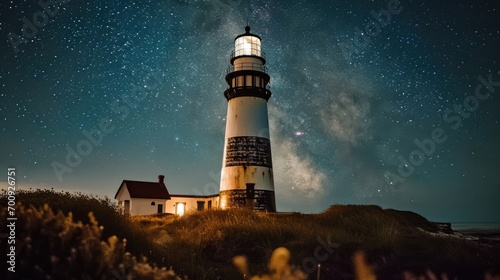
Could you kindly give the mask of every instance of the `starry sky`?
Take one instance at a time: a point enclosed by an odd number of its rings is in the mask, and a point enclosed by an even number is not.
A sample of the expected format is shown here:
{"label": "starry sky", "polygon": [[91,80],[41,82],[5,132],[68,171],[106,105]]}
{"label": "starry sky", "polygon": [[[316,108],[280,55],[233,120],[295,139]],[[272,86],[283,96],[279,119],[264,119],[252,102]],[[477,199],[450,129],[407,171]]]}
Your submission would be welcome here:
{"label": "starry sky", "polygon": [[262,36],[262,48],[266,52],[273,94],[268,104],[278,211],[320,212],[333,204],[376,204],[383,207],[414,211],[431,220],[454,222],[500,222],[500,123],[500,54],[500,7],[492,1],[292,1],[195,0],[93,1],[71,0],[57,4],[42,0],[44,7],[33,1],[0,1],[0,169],[6,171],[0,181],[5,187],[7,167],[17,167],[18,188],[53,188],[57,190],[78,191],[112,198],[123,179],[153,181],[162,173],[170,193],[208,194],[217,193],[221,170],[227,102],[223,95],[226,85],[224,79],[235,37],[243,32],[248,20],[254,34]]}

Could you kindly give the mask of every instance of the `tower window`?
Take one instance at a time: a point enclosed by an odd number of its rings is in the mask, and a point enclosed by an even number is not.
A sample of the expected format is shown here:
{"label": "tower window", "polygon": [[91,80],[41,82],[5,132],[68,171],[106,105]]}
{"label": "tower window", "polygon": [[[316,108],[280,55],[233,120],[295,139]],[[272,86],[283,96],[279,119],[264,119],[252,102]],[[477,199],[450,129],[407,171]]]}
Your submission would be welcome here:
{"label": "tower window", "polygon": [[252,76],[245,76],[246,78],[246,82],[245,86],[249,87],[252,86]]}
{"label": "tower window", "polygon": [[259,77],[255,77],[255,86],[257,87],[261,87],[261,78]]}

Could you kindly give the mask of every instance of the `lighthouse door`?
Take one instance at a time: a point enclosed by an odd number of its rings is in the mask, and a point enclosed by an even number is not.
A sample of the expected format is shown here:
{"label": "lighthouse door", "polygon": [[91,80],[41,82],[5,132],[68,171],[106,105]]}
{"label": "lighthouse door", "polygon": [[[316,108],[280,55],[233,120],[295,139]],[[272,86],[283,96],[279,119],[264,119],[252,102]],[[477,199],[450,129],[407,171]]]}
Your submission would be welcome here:
{"label": "lighthouse door", "polygon": [[255,184],[253,183],[247,183],[246,186],[246,207],[251,210],[255,209],[254,208],[255,190]]}

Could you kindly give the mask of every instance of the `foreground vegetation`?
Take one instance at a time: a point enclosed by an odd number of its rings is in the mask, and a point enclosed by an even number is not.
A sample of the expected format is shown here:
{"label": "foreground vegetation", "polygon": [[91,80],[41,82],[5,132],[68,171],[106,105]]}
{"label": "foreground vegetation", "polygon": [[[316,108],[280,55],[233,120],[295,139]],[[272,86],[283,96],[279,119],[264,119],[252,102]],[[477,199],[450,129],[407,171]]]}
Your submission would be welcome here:
{"label": "foreground vegetation", "polygon": [[[253,275],[255,279],[304,279],[308,275],[314,280],[320,273],[320,279],[364,279],[400,279],[433,279],[416,277],[432,272],[438,275],[445,273],[449,279],[485,279],[485,272],[495,276],[499,272],[490,269],[500,266],[500,248],[464,238],[459,235],[443,232],[436,226],[415,213],[381,209],[377,206],[332,206],[320,214],[261,214],[243,210],[197,212],[181,217],[173,215],[160,215],[136,217],[124,217],[117,212],[113,203],[108,199],[48,190],[38,190],[17,193],[16,218],[16,277],[6,271],[6,262],[1,263],[2,279],[45,279],[48,275],[53,279],[181,279],[168,267],[173,267],[178,275],[187,275],[191,279],[245,279],[249,279]],[[0,198],[0,225],[3,230],[6,226],[6,199],[3,194]],[[2,252],[7,252],[7,244],[1,241]]]}

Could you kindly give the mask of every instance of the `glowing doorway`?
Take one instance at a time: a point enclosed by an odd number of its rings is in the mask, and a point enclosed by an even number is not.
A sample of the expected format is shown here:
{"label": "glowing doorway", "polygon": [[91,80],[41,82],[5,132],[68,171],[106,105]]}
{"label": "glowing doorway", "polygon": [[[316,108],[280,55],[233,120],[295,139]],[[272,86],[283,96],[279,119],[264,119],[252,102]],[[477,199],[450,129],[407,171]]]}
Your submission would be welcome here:
{"label": "glowing doorway", "polygon": [[185,205],[187,204],[183,203],[177,203],[176,206],[176,214],[180,216],[183,216],[185,212]]}

